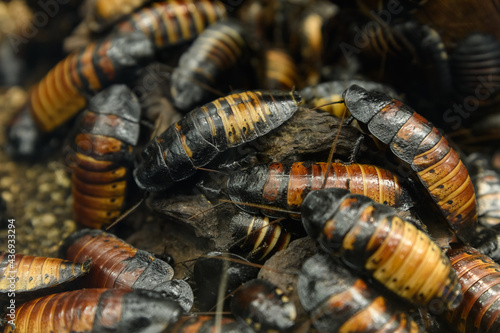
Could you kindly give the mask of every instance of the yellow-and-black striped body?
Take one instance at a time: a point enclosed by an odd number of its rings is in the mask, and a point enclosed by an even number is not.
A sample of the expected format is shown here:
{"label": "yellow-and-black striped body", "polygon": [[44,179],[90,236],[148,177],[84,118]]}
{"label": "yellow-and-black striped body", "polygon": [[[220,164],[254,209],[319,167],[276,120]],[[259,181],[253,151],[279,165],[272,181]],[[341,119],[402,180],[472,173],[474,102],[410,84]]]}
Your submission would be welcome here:
{"label": "yellow-and-black striped body", "polygon": [[268,217],[262,217],[248,214],[244,212],[240,212],[231,218],[230,227],[235,243],[230,249],[230,251],[244,256],[251,261],[263,262],[269,258],[278,251],[285,249],[288,245],[292,237],[291,233],[287,231],[278,223],[271,224]]}
{"label": "yellow-and-black striped body", "polygon": [[275,92],[249,91],[220,98],[190,112],[180,121],[173,125],[160,135],[152,140],[146,146],[142,154],[142,160],[134,171],[134,177],[138,186],[149,191],[158,191],[168,188],[174,182],[188,178],[196,172],[195,167],[200,167],[206,165],[219,153],[228,149],[248,142],[266,134],[279,126],[291,117],[302,103],[302,99],[297,92]]}
{"label": "yellow-and-black striped body", "polygon": [[152,60],[154,52],[152,43],[140,32],[123,35],[115,35],[89,45],[82,50],[72,53],[59,63],[37,84],[31,89],[29,102],[32,115],[41,130],[47,132],[51,131],[71,118],[86,105],[85,95],[94,93],[114,83],[130,80],[139,66]]}
{"label": "yellow-and-black striped body", "polygon": [[179,109],[185,111],[189,111],[195,106],[213,99],[213,93],[207,90],[205,86],[216,87],[220,76],[237,64],[242,57],[247,49],[245,33],[242,27],[237,21],[231,20],[225,20],[210,26],[202,32],[187,51],[180,57],[178,66],[174,71],[172,77],[171,93],[174,101],[174,105]]}
{"label": "yellow-and-black striped body", "polygon": [[462,298],[457,277],[449,261],[436,244],[423,232],[410,223],[396,216],[393,208],[375,203],[367,197],[353,194],[343,189],[326,189],[311,192],[302,203],[302,215],[304,227],[310,236],[316,240],[331,253],[338,253],[345,262],[368,273],[390,290],[416,304],[427,307],[431,301],[449,309],[457,308]]}
{"label": "yellow-and-black striped body", "polygon": [[220,1],[200,0],[171,0],[154,3],[148,7],[143,8],[132,15],[131,18],[118,25],[115,31],[121,32],[140,31],[145,34],[150,41],[154,43],[156,49],[162,49],[178,45],[189,41],[193,39],[199,34],[209,25],[226,17],[226,10],[224,5]]}
{"label": "yellow-and-black striped body", "polygon": [[359,333],[363,332],[384,333],[425,333],[410,316],[401,310],[401,306],[386,297],[376,289],[372,287],[362,279],[357,277],[339,263],[324,255],[319,254],[310,258],[304,263],[298,282],[297,291],[302,305],[310,314],[312,325],[322,332],[344,332]]}

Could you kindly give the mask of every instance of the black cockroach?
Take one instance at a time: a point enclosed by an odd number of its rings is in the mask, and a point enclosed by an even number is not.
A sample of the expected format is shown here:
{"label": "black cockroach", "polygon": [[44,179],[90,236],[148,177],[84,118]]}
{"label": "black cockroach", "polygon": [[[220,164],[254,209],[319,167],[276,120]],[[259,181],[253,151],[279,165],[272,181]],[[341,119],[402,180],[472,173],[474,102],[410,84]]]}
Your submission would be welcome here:
{"label": "black cockroach", "polygon": [[229,250],[232,252],[245,256],[250,261],[262,262],[266,260],[275,253],[287,247],[292,237],[291,233],[287,231],[278,223],[271,224],[268,217],[262,217],[248,214],[244,212],[240,212],[232,217],[229,227],[236,242]]}
{"label": "black cockroach", "polygon": [[53,292],[69,282],[74,280],[88,273],[90,269],[90,260],[78,264],[70,261],[55,258],[39,257],[31,256],[20,254],[10,254],[7,252],[0,252],[0,293],[10,297],[15,297],[19,300],[26,297],[33,298],[33,296],[39,296],[43,293],[47,294]]}
{"label": "black cockroach", "polygon": [[60,250],[60,255],[70,260],[92,260],[92,266],[90,272],[82,281],[83,287],[98,288],[145,289],[163,293],[168,297],[177,299],[185,310],[189,311],[193,303],[193,295],[190,287],[186,282],[177,280],[171,281],[174,272],[171,266],[165,262],[157,258],[151,253],[137,249],[111,234],[96,230],[84,229],[73,234],[66,239]]}
{"label": "black cockroach", "polygon": [[370,92],[354,84],[344,92],[343,96],[346,106],[354,118],[366,126],[370,134],[388,146],[393,154],[405,165],[409,166],[416,175],[448,223],[451,228],[460,239],[467,242],[473,237],[477,220],[476,200],[473,186],[467,170],[458,155],[438,129],[408,106],[386,94]]}
{"label": "black cockroach", "polygon": [[473,33],[464,38],[451,53],[450,58],[450,63],[454,90],[459,100],[461,101],[471,96],[477,97],[474,100],[481,105],[486,105],[495,103],[500,101],[500,42],[492,35],[481,33]]}
{"label": "black cockroach", "polygon": [[195,106],[205,102],[213,98],[214,93],[206,87],[216,87],[220,77],[229,69],[233,67],[246,53],[247,45],[245,33],[242,27],[237,21],[231,20],[227,20],[211,25],[200,34],[191,46],[180,58],[178,66],[174,70],[172,77],[171,92],[176,107],[184,112],[190,110]]}
{"label": "black cockroach", "polygon": [[327,256],[318,254],[310,258],[304,263],[298,282],[297,291],[302,305],[310,314],[312,325],[322,332],[360,332],[387,333],[391,332],[406,333],[413,333],[424,332],[410,316],[401,310],[397,304],[375,289],[362,279],[357,277],[339,263],[335,262]]}
{"label": "black cockroach", "polygon": [[500,266],[484,255],[472,248],[467,246],[454,246],[447,253],[454,269],[456,270],[464,297],[463,301],[457,309],[445,313],[446,320],[453,325],[459,332],[468,333],[498,332],[500,328]]}
{"label": "black cockroach", "polygon": [[[162,332],[171,324],[176,322],[182,316],[182,308],[174,301],[166,299],[157,293],[143,290],[107,289],[84,289],[45,296],[17,306],[12,322],[15,326],[11,326],[11,321],[6,324],[4,332],[30,333],[56,332],[61,333],[80,332],[99,333],[106,332],[111,333],[142,332],[146,333]],[[11,318],[7,315],[7,321]]]}
{"label": "black cockroach", "polygon": [[265,49],[262,64],[263,69],[262,80],[262,86],[266,89],[275,90],[290,91],[299,85],[298,69],[294,61],[285,49],[276,48]]}
{"label": "black cockroach", "polygon": [[232,314],[249,325],[257,332],[282,332],[288,330],[294,326],[297,314],[295,306],[284,293],[282,290],[270,282],[262,279],[255,279],[247,282],[235,292],[230,305]]}
{"label": "black cockroach", "polygon": [[[245,282],[257,277],[259,269],[250,264],[249,261],[238,255],[231,253],[226,253],[214,251],[198,258],[194,266],[194,277],[197,287],[197,292],[196,294],[199,308],[203,311],[208,311],[214,307],[219,300],[219,288],[223,288],[223,294],[224,296],[238,288]],[[225,279],[225,283],[221,282]]]}
{"label": "black cockroach", "polygon": [[152,43],[141,33],[137,32],[124,35],[115,35],[98,42],[92,43],[82,50],[73,53],[60,62],[37,84],[31,89],[29,103],[30,110],[39,128],[43,131],[48,132],[61,125],[74,115],[86,105],[86,94],[90,95],[114,83],[126,81],[134,75],[139,66],[152,60],[154,52]]}
{"label": "black cockroach", "polygon": [[127,20],[121,23],[116,27],[115,31],[122,32],[140,31],[145,34],[150,41],[154,43],[156,49],[162,49],[188,42],[193,39],[209,25],[226,17],[226,8],[220,1],[200,0],[169,0],[151,4],[151,6],[143,8],[135,13]]}
{"label": "black cockroach", "polygon": [[219,153],[227,149],[243,144],[259,137],[278,127],[292,116],[303,101],[298,92],[272,92],[250,91],[220,98],[190,112],[180,121],[170,127],[164,132],[147,144],[142,153],[142,159],[134,171],[134,178],[139,187],[148,191],[158,191],[166,189],[175,182],[188,178],[196,172],[196,168],[206,165]]}
{"label": "black cockroach", "polygon": [[455,309],[462,299],[459,283],[449,261],[436,244],[423,232],[419,230],[411,223],[398,217],[394,209],[386,205],[377,204],[366,196],[352,194],[346,190],[333,188],[314,191],[308,194],[303,203],[301,211],[304,226],[309,235],[320,243],[329,253],[338,253],[344,261],[351,266],[368,273],[390,290],[418,305],[427,306],[432,301],[436,302],[435,306],[443,306],[449,309]]}
{"label": "black cockroach", "polygon": [[176,322],[172,328],[168,330],[168,333],[209,333],[213,332],[228,333],[252,333],[256,332],[246,325],[231,318],[223,317],[218,322],[215,316],[185,316]]}
{"label": "black cockroach", "polygon": [[76,123],[77,130],[74,143],[74,150],[71,156],[73,160],[71,167],[73,171],[73,204],[76,221],[88,227],[99,228],[110,223],[119,216],[124,206],[130,173],[131,162],[133,161],[133,150],[137,143],[139,138],[140,105],[135,95],[124,85],[114,85],[99,93],[90,100],[88,108],[81,116],[80,121]]}
{"label": "black cockroach", "polygon": [[[291,211],[299,210],[304,199],[309,192],[323,188],[337,188],[348,189],[353,193],[365,195],[379,203],[386,204],[396,208],[405,210],[412,206],[409,195],[402,185],[401,179],[389,171],[375,166],[352,163],[353,164],[331,163],[328,178],[323,187],[328,164],[321,162],[296,162],[290,165],[275,162],[268,165],[258,165],[241,171],[237,171],[230,174],[227,183],[227,192],[232,201],[274,206]],[[251,207],[239,204],[240,208],[254,214],[258,212],[258,208]],[[265,214],[272,216],[282,216],[280,212],[264,210]],[[291,218],[301,218],[292,213]]]}
{"label": "black cockroach", "polygon": [[485,155],[478,153],[473,153],[467,160],[471,176],[471,180],[474,186],[477,200],[478,220],[480,224],[486,227],[494,227],[500,224],[500,175],[498,171],[494,169],[491,162],[491,158]]}
{"label": "black cockroach", "polygon": [[317,85],[304,88],[300,92],[300,93],[304,100],[305,105],[312,108],[322,106],[321,110],[328,112],[340,118],[344,115],[348,117],[350,115],[344,104],[341,103],[329,104],[340,100],[344,91],[350,86],[355,84],[360,86],[369,91],[376,91],[383,92],[391,96],[395,97],[399,96],[391,87],[377,82],[361,79],[350,79],[348,80],[338,80],[321,83]]}

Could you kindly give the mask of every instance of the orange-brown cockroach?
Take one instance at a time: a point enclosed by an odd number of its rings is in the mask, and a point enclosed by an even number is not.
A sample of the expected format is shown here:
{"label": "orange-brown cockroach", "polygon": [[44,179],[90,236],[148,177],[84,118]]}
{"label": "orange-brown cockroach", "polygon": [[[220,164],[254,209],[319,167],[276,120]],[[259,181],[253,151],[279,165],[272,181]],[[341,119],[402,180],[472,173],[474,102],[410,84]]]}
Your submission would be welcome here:
{"label": "orange-brown cockroach", "polygon": [[29,333],[55,332],[60,333],[70,333],[74,332],[89,333],[138,333],[142,332],[146,333],[162,332],[171,324],[177,321],[182,314],[182,308],[175,302],[165,298],[154,292],[142,290],[108,289],[84,289],[64,293],[54,294],[33,300],[18,306],[15,311],[14,318],[9,321],[10,315],[6,317],[8,322],[5,326],[4,332]]}
{"label": "orange-brown cockroach", "polygon": [[480,253],[473,248],[466,246],[456,246],[446,253],[453,267],[456,271],[464,295],[464,299],[458,308],[445,314],[446,319],[460,332],[474,333],[499,332],[500,328],[500,266],[494,262],[488,257]]}
{"label": "orange-brown cockroach", "polygon": [[346,90],[343,95],[346,106],[354,118],[367,126],[369,133],[382,142],[390,147],[391,152],[414,172],[452,229],[460,240],[467,242],[471,240],[474,234],[477,221],[476,199],[473,186],[466,168],[458,155],[438,129],[408,106],[383,93],[369,92],[355,84]]}
{"label": "orange-brown cockroach", "polygon": [[59,290],[70,282],[88,273],[90,269],[90,260],[85,260],[80,263],[76,263],[62,259],[30,256],[21,254],[10,254],[7,252],[0,252],[0,292],[6,296],[11,297],[15,296],[18,300],[22,298],[31,298],[50,293]]}
{"label": "orange-brown cockroach", "polygon": [[[303,200],[309,192],[323,188],[324,181],[328,164],[321,162],[296,162],[291,165],[275,162],[268,165],[259,165],[244,170],[230,173],[227,183],[227,192],[232,201],[239,202],[246,202],[277,207],[292,211],[299,210]],[[384,204],[400,209],[406,210],[413,206],[409,195],[402,185],[400,178],[389,171],[372,165],[331,163],[325,188],[338,188],[347,189],[353,193],[366,195],[375,201]],[[258,208],[251,207],[239,204],[239,208],[254,214],[258,212]],[[264,210],[265,214],[273,216],[281,216],[279,212]],[[290,217],[297,218],[293,213]]]}
{"label": "orange-brown cockroach", "polygon": [[301,304],[310,314],[312,325],[322,332],[342,332],[359,333],[363,332],[384,333],[420,333],[424,332],[410,316],[399,309],[397,304],[385,296],[362,279],[357,277],[339,263],[324,255],[317,254],[306,261],[302,267],[302,271],[299,277],[297,289]]}
{"label": "orange-brown cockroach", "polygon": [[101,41],[92,43],[83,49],[72,53],[59,63],[37,84],[30,90],[29,107],[39,129],[45,132],[49,132],[61,125],[73,116],[86,105],[86,95],[90,95],[114,83],[129,80],[139,66],[152,60],[154,52],[152,43],[141,33],[137,32],[124,35],[111,36]]}
{"label": "orange-brown cockroach", "polygon": [[402,297],[420,306],[429,306],[432,301],[432,306],[453,309],[460,304],[462,297],[457,277],[449,261],[436,244],[423,232],[419,230],[411,223],[398,217],[394,209],[386,205],[379,204],[365,196],[353,194],[346,190],[335,188],[311,191],[306,197],[301,208],[303,224],[309,235],[320,243],[328,252],[338,254],[348,265],[368,273],[390,290]]}
{"label": "orange-brown cockroach", "polygon": [[78,131],[75,136],[72,166],[73,176],[73,203],[75,220],[88,227],[99,228],[112,222],[119,217],[124,206],[128,184],[133,157],[133,149],[138,141],[139,135],[140,105],[134,94],[124,85],[114,85],[94,96],[90,101],[88,108],[81,116],[80,121],[76,124]]}

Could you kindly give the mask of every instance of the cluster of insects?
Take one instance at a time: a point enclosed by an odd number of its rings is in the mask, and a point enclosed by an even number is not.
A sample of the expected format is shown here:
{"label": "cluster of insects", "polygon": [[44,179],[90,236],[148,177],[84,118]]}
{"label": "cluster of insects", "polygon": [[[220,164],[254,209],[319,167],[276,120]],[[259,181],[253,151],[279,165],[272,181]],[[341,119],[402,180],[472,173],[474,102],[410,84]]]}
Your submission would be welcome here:
{"label": "cluster of insects", "polygon": [[[69,52],[29,88],[27,103],[18,110],[8,127],[5,150],[22,164],[63,154],[71,177],[74,220],[82,227],[59,244],[59,259],[0,252],[0,303],[8,309],[3,322],[5,332],[495,332],[500,329],[500,203],[500,157],[493,149],[499,138],[496,108],[500,105],[500,36],[483,18],[500,19],[499,4],[479,5],[469,31],[446,33],[427,12],[435,10],[437,1],[360,0],[356,2],[317,0],[257,0],[235,1],[203,0],[88,0],[83,20],[63,46]],[[137,248],[115,235],[131,235],[149,229],[146,241]],[[163,231],[181,244],[166,240],[164,253],[147,252]],[[10,293],[16,293],[16,309],[9,311]],[[61,142],[54,152],[47,148],[49,139]]]}

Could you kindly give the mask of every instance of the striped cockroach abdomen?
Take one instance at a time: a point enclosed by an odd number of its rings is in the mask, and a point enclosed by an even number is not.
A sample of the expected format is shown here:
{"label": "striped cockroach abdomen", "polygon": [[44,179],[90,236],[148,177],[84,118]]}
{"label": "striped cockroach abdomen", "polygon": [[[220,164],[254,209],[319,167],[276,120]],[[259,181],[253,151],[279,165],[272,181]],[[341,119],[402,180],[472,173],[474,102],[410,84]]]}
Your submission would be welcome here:
{"label": "striped cockroach abdomen", "polygon": [[458,276],[462,291],[464,295],[464,299],[458,308],[445,314],[446,319],[460,332],[475,333],[498,332],[500,328],[500,266],[485,255],[481,254],[473,248],[466,246],[454,246],[447,254]]}
{"label": "striped cockroach abdomen", "polygon": [[275,90],[290,91],[296,88],[299,84],[299,79],[298,68],[290,54],[285,49],[277,48],[270,48],[265,50],[263,56],[261,85],[266,89]]}
{"label": "striped cockroach abdomen", "polygon": [[457,276],[449,261],[439,248],[425,233],[418,229],[411,223],[398,217],[394,209],[388,206],[379,204],[365,196],[353,194],[345,190],[333,188],[314,191],[309,194],[302,205],[302,217],[304,226],[309,235],[316,240],[330,253],[338,253],[346,263],[368,273],[390,290],[418,305],[427,306],[432,302],[435,307],[439,306],[450,309],[456,308],[462,299]]}
{"label": "striped cockroach abdomen", "polygon": [[477,217],[476,200],[473,186],[466,168],[458,155],[438,129],[408,106],[386,94],[370,92],[354,84],[343,93],[345,103],[351,114],[360,122],[367,125],[369,133],[388,146],[393,154],[413,171],[438,208],[452,229],[461,240],[468,241],[474,234]]}
{"label": "striped cockroach abdomen", "polygon": [[234,333],[238,332],[243,333],[254,333],[255,331],[249,327],[247,325],[228,317],[222,317],[219,323],[214,316],[185,316],[178,320],[172,328],[168,330],[168,333],[202,333],[215,332],[217,326],[219,328],[221,333]]}
{"label": "striped cockroach abdomen", "polygon": [[182,316],[182,309],[176,302],[166,299],[157,293],[144,290],[107,289],[84,289],[64,293],[54,294],[33,300],[18,306],[15,313],[14,327],[7,323],[4,332],[29,333],[55,332],[60,333],[71,333],[75,332],[88,333],[138,333],[142,332],[146,333],[162,332],[171,324],[176,322]]}
{"label": "striped cockroach abdomen", "polygon": [[156,49],[162,49],[174,46],[191,41],[209,25],[226,17],[226,10],[224,5],[220,1],[202,0],[168,0],[154,3],[150,6],[143,8],[131,15],[131,18],[119,24],[114,31],[123,32],[139,31],[145,34],[150,41],[154,43]]}
{"label": "striped cockroach abdomen", "polygon": [[97,42],[92,43],[83,49],[72,53],[59,63],[37,84],[31,89],[29,103],[32,114],[38,126],[42,131],[49,132],[62,124],[72,117],[86,105],[86,96],[102,89],[113,83],[123,82],[128,80],[135,75],[136,70],[143,64],[152,60],[154,52],[152,43],[140,32],[121,35],[114,35]]}
{"label": "striped cockroach abdomen", "polygon": [[[275,162],[268,165],[258,165],[244,170],[230,173],[227,183],[227,191],[232,201],[253,203],[278,207],[288,210],[299,210],[304,199],[309,192],[323,188],[328,164],[323,162],[296,162],[291,165]],[[338,188],[347,189],[353,193],[366,195],[378,203],[386,204],[399,209],[407,209],[413,205],[408,194],[402,185],[401,179],[389,171],[372,165],[332,163],[329,170],[325,188]],[[253,213],[258,213],[258,208],[242,205],[238,205],[241,209]],[[282,213],[265,210],[264,213],[273,216],[281,216]],[[299,216],[292,214],[292,218],[300,218]]]}
{"label": "striped cockroach abdomen", "polygon": [[146,289],[161,292],[168,292],[174,271],[171,266],[165,262],[157,258],[151,253],[135,248],[113,235],[99,230],[84,229],[73,234],[66,239],[60,250],[61,255],[71,260],[92,260],[92,267],[84,282],[85,287],[102,288]]}
{"label": "striped cockroach abdomen", "polygon": [[196,168],[207,164],[221,152],[245,143],[264,135],[281,125],[293,115],[303,101],[297,92],[277,92],[249,91],[220,98],[195,109],[187,114],[183,119],[170,127],[164,132],[149,142],[142,153],[142,159],[134,171],[134,177],[138,186],[148,191],[158,191],[166,189],[175,182],[188,178],[196,172]]}
{"label": "striped cockroach abdomen", "polygon": [[357,277],[339,263],[334,262],[329,256],[317,254],[307,260],[302,267],[301,273],[299,277],[297,289],[301,304],[310,314],[312,325],[322,332],[342,332],[359,333],[363,332],[384,333],[394,332],[403,333],[422,333],[426,331],[418,327],[417,323],[394,302],[362,279]]}
{"label": "striped cockroach abdomen", "polygon": [[[88,273],[90,269],[90,260],[85,260],[78,263],[66,260],[56,258],[38,257],[19,254],[10,254],[7,252],[0,252],[0,293],[5,294],[14,293],[19,300],[21,295],[30,297],[30,293],[48,288],[57,289],[54,288],[76,279]],[[49,289],[46,293],[50,293]]]}
{"label": "striped cockroach abdomen", "polygon": [[131,178],[130,171],[133,159],[133,150],[139,140],[140,105],[135,95],[124,85],[114,85],[91,98],[87,109],[76,124],[77,132],[75,136],[71,167],[73,172],[73,203],[75,220],[88,227],[99,228],[112,222],[119,217],[124,206],[127,190],[129,186],[128,182]]}
{"label": "striped cockroach abdomen", "polygon": [[244,212],[240,212],[232,217],[231,221],[229,226],[235,243],[230,249],[230,251],[244,256],[251,261],[263,262],[269,258],[275,253],[287,247],[292,237],[291,233],[287,231],[278,223],[270,223],[269,218],[248,214]]}
{"label": "striped cockroach abdomen", "polygon": [[194,107],[211,99],[215,96],[207,87],[213,88],[217,86],[219,78],[238,63],[245,56],[248,48],[244,29],[236,20],[225,20],[211,25],[201,33],[190,47],[181,57],[178,65],[175,69],[172,75],[171,93],[176,107],[181,110],[188,111]]}

